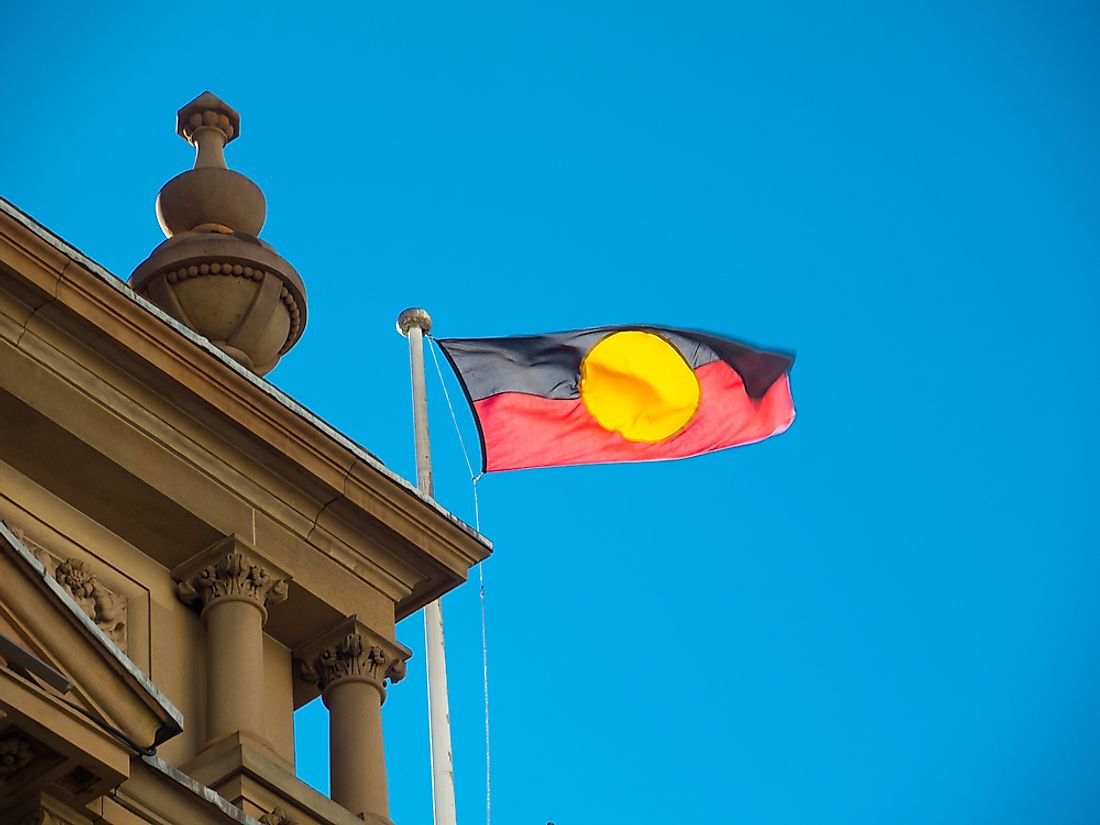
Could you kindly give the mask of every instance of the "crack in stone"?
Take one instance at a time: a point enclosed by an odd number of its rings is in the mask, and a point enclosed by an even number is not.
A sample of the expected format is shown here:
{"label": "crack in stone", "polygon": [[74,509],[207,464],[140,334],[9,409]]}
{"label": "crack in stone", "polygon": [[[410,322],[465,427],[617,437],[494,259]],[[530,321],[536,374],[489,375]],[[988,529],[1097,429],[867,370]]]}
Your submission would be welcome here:
{"label": "crack in stone", "polygon": [[35,316],[44,308],[57,300],[61,281],[67,268],[73,264],[70,260],[58,275],[52,295],[31,311],[24,323],[14,346],[19,349],[22,341],[28,331],[29,325]]}
{"label": "crack in stone", "polygon": [[347,485],[352,471],[358,460],[353,459],[346,472],[343,480],[341,492],[328,501],[321,507],[313,521],[312,525],[305,537],[305,541],[308,542],[317,528],[320,518],[328,507],[346,496]]}

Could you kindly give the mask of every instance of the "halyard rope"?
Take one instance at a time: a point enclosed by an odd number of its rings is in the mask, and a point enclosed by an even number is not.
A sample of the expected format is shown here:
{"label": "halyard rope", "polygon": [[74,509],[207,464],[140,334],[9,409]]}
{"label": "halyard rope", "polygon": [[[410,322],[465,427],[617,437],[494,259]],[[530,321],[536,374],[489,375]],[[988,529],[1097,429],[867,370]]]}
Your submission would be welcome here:
{"label": "halyard rope", "polygon": [[[484,572],[484,561],[478,564],[480,600],[484,707],[485,735],[486,814],[486,825],[490,825],[491,789],[490,727],[487,652],[486,611]],[[470,475],[472,485],[475,525],[476,532],[481,533],[477,484],[483,474],[475,472],[460,429],[455,410],[448,391],[436,350],[438,345],[430,335],[425,335],[429,340],[429,346],[441,385]]]}
{"label": "halyard rope", "polygon": [[439,377],[440,383],[453,420],[458,438],[474,487],[475,523],[475,527],[480,533],[480,528],[478,512],[476,483],[480,480],[482,473],[475,474],[457,419],[456,413],[447,388],[436,350],[438,344],[428,335],[431,346],[429,346]]}

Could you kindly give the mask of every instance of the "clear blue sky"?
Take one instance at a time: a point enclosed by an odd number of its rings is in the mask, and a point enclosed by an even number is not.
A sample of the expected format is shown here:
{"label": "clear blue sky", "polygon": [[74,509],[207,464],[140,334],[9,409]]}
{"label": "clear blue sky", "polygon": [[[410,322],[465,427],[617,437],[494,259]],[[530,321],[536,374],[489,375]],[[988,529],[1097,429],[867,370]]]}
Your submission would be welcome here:
{"label": "clear blue sky", "polygon": [[[189,166],[194,153],[173,133],[175,109],[208,87],[241,111],[244,131],[226,157],[265,189],[270,213],[262,236],[298,267],[309,289],[306,337],[269,378],[408,477],[413,473],[406,347],[392,323],[405,305],[426,305],[441,337],[532,333],[632,321],[700,328],[799,353],[792,380],[800,418],[787,434],[765,443],[683,462],[516,472],[482,481],[482,528],[497,544],[486,567],[493,737],[493,820],[503,825],[642,823],[1094,823],[1100,821],[1100,623],[1097,505],[1097,279],[1100,274],[1100,23],[1089,3],[511,3],[212,4],[12,4],[4,13],[2,194],[123,278],[162,240],[152,206],[160,184]],[[484,769],[478,588],[468,585],[445,598],[460,822],[484,821]],[[401,825],[431,821],[421,621],[412,617],[398,631],[417,656],[385,707],[393,818]],[[430,377],[439,500],[472,522],[471,487],[437,379]],[[325,788],[323,710],[299,713],[300,775]]]}

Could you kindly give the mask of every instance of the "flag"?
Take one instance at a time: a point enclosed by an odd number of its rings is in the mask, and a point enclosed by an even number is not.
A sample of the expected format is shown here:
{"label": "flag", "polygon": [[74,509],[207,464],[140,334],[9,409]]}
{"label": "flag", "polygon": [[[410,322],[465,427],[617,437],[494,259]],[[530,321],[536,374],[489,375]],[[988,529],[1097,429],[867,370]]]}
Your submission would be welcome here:
{"label": "flag", "polygon": [[473,410],[481,442],[483,472],[592,463],[649,461],[689,457],[758,441],[787,430],[795,415],[787,374],[794,360],[788,355],[756,350],[735,341],[706,333],[649,326],[615,326],[543,335],[474,339],[441,339],[437,342],[457,374]]}

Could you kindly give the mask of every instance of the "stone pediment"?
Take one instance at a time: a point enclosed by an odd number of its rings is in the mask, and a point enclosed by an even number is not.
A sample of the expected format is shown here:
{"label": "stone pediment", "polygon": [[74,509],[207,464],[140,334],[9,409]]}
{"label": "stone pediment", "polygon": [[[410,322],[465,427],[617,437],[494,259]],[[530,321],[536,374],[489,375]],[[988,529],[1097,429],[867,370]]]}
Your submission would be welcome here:
{"label": "stone pediment", "polygon": [[[47,792],[80,804],[123,782],[129,774],[132,755],[147,752],[182,730],[182,715],[140,671],[94,619],[95,605],[83,604],[51,572],[4,523],[0,521],[0,633],[6,644],[0,651],[0,821],[4,811],[27,796]],[[34,664],[35,658],[57,673],[56,677]]]}

